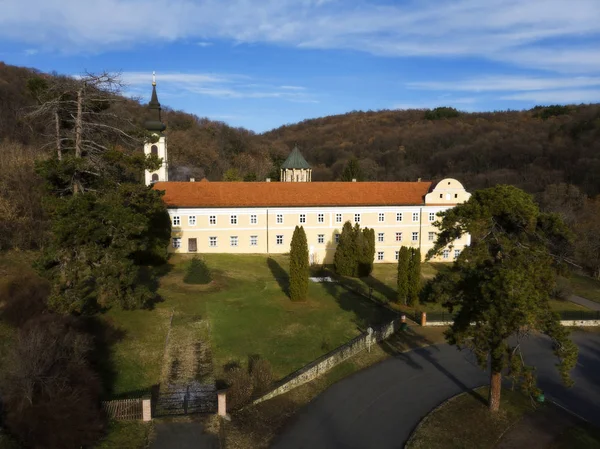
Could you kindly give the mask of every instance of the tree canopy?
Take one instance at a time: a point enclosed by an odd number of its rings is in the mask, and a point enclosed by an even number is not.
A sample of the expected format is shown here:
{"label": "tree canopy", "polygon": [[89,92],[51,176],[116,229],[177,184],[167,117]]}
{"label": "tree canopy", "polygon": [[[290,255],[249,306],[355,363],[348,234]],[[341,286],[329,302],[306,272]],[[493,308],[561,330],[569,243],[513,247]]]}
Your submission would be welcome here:
{"label": "tree canopy", "polygon": [[[475,192],[467,202],[441,213],[438,238],[428,257],[439,254],[456,239],[468,232],[471,236],[471,245],[466,247],[450,269],[440,273],[428,284],[422,299],[442,303],[452,312],[456,312],[453,324],[446,333],[447,341],[460,347],[472,349],[481,367],[485,369],[491,362],[489,408],[494,411],[499,409],[502,370],[509,367],[509,375],[521,381],[521,386],[530,393],[535,391],[533,368],[522,365],[519,350],[520,339],[536,330],[545,333],[555,340],[554,353],[559,358],[558,369],[564,381],[570,383],[569,373],[576,363],[577,349],[568,337],[568,330],[561,326],[558,315],[550,309],[549,302],[562,259],[551,251],[556,242],[570,239],[570,233],[558,216],[540,212],[530,195],[512,186],[501,185]],[[516,345],[509,341],[509,337],[516,337]]]}

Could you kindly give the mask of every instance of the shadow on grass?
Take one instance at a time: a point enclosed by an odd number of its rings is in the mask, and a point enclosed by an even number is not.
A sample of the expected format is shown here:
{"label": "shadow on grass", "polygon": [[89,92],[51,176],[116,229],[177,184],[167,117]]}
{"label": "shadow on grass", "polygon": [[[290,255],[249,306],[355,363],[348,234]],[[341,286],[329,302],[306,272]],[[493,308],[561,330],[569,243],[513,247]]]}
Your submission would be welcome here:
{"label": "shadow on grass", "polygon": [[270,256],[267,260],[267,264],[273,276],[278,283],[281,289],[285,295],[289,297],[289,277],[287,272],[280,266],[278,262],[273,259]]}
{"label": "shadow on grass", "polygon": [[397,294],[396,290],[370,275],[367,277],[362,279],[370,288],[377,292],[382,296],[389,302],[395,301]]}

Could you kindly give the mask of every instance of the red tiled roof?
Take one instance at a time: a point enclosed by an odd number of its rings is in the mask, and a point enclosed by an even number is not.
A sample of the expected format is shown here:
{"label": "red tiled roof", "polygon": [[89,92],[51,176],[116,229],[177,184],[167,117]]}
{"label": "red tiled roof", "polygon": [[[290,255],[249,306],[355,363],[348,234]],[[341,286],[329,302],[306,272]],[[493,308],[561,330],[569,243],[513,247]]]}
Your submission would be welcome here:
{"label": "red tiled roof", "polygon": [[166,191],[163,200],[168,207],[271,207],[298,206],[302,207],[321,206],[381,206],[404,205],[421,205],[432,184],[430,182],[286,182],[156,182],[153,188]]}

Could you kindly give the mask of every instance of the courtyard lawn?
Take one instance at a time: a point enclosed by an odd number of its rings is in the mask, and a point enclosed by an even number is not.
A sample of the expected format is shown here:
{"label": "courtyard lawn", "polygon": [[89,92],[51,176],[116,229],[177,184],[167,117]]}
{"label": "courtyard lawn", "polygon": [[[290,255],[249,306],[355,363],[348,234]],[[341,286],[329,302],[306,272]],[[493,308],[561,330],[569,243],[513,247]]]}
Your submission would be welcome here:
{"label": "courtyard lawn", "polygon": [[578,296],[591,300],[591,301],[600,302],[600,281],[590,277],[580,274],[576,273],[572,273],[570,277],[571,285],[573,289],[573,293]]}
{"label": "courtyard lawn", "polygon": [[206,285],[189,285],[182,282],[190,256],[173,256],[170,261],[171,270],[162,277],[159,292],[163,299],[153,310],[124,311],[113,309],[104,315],[107,321],[124,333],[123,338],[112,346],[112,351],[116,375],[112,396],[125,396],[135,392],[146,391],[160,382],[166,338],[172,313],[174,330],[177,326],[189,326],[178,330],[180,334],[188,329],[191,333],[198,322],[206,322],[208,329],[215,373],[219,374],[225,364],[232,362],[244,364],[250,356],[258,356],[271,362],[275,379],[281,378],[354,337],[369,326],[391,321],[395,317],[393,313],[336,284],[328,283],[310,283],[307,302],[293,303],[286,295],[289,258],[283,254],[278,256],[217,254],[202,256],[213,273],[213,283]]}

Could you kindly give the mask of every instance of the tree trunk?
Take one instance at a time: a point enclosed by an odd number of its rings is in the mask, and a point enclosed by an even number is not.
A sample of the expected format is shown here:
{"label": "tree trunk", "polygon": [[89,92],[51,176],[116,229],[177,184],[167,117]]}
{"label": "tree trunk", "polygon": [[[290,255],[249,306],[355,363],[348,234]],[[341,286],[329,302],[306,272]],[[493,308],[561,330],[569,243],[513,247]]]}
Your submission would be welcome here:
{"label": "tree trunk", "polygon": [[496,372],[492,371],[490,377],[490,384],[488,401],[489,407],[489,412],[496,412],[500,409],[501,387],[502,376],[501,372]]}
{"label": "tree trunk", "polygon": [[[83,120],[82,116],[83,112],[82,110],[83,94],[83,87],[77,91],[77,113],[75,125],[75,158],[82,158],[82,146]],[[82,189],[79,180],[79,173],[75,172],[73,177],[73,181],[72,186],[74,195],[78,194]]]}
{"label": "tree trunk", "polygon": [[60,120],[59,116],[58,111],[55,111],[55,126],[56,136],[57,156],[59,161],[62,160],[62,146],[60,132]]}

